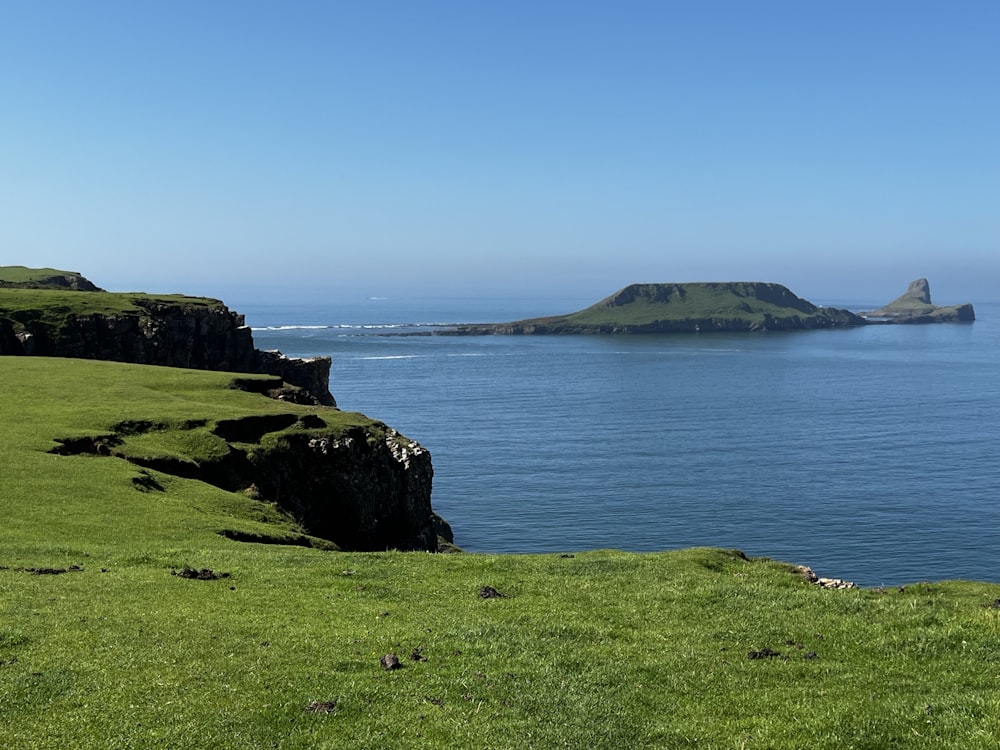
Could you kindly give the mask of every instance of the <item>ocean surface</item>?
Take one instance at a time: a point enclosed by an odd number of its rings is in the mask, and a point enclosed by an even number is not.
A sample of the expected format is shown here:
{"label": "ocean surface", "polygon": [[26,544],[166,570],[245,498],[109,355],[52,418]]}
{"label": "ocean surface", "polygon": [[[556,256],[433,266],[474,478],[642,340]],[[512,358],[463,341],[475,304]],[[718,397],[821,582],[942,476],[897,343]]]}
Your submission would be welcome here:
{"label": "ocean surface", "polygon": [[291,356],[331,355],[331,389],[340,407],[383,420],[431,450],[435,471],[433,507],[452,524],[458,545],[475,552],[536,553],[610,548],[645,551],[701,546],[736,547],[747,553],[811,566],[820,575],[843,578],[868,586],[960,578],[1000,582],[1000,304],[976,303],[976,323],[872,326],[848,330],[750,334],[707,334],[655,336],[461,337],[423,335],[451,322],[496,322],[581,309],[594,300],[434,299],[361,298],[316,304],[233,303],[253,328],[257,348],[278,349]]}

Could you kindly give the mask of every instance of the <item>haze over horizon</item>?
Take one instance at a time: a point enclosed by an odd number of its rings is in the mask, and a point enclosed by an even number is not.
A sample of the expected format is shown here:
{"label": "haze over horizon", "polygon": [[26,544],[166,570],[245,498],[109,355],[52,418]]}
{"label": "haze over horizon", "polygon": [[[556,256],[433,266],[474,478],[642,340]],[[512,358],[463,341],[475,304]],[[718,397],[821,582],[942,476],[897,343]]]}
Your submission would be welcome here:
{"label": "haze over horizon", "polygon": [[296,297],[324,295],[538,294],[597,299],[632,282],[756,280],[780,282],[812,301],[860,299],[889,302],[917,277],[927,277],[938,304],[1000,301],[1000,107],[995,78],[1000,66],[1000,4],[978,0],[953,3],[650,2],[402,3],[149,2],[49,0],[6,4],[0,36],[0,161],[5,179],[0,182],[0,263],[77,269],[106,289]]}

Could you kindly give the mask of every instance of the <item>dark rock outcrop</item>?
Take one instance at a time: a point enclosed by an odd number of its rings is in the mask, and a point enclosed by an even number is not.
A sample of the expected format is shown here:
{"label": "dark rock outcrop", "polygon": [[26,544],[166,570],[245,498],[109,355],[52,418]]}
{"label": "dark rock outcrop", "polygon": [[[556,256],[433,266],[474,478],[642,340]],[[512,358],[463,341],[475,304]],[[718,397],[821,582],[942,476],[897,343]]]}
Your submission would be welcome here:
{"label": "dark rock outcrop", "polygon": [[330,373],[332,362],[329,357],[300,358],[287,357],[277,350],[255,350],[256,364],[254,372],[275,375],[286,382],[294,385],[315,396],[321,405],[336,406],[333,396],[329,391]]}
{"label": "dark rock outcrop", "polygon": [[273,500],[296,517],[311,534],[332,541],[342,548],[361,550],[402,549],[435,551],[439,545],[435,519],[430,506],[433,471],[429,452],[387,427],[384,432],[356,428],[341,434],[318,434],[314,431],[282,434],[274,443],[251,451],[248,460],[258,478],[256,484],[263,496]]}
{"label": "dark rock outcrop", "polygon": [[11,330],[20,344],[20,349],[0,351],[4,354],[46,356],[106,360],[187,368],[239,372],[256,372],[257,358],[250,329],[244,325],[243,316],[232,313],[219,301],[205,307],[134,299],[135,310],[102,313],[66,311],[59,317],[29,312],[0,310],[0,328]]}
{"label": "dark rock outcrop", "polygon": [[952,306],[937,306],[932,303],[928,279],[921,278],[911,282],[906,292],[888,304],[877,310],[861,313],[870,322],[887,322],[916,324],[950,322],[971,322],[975,320],[975,312],[972,304],[964,304]]}

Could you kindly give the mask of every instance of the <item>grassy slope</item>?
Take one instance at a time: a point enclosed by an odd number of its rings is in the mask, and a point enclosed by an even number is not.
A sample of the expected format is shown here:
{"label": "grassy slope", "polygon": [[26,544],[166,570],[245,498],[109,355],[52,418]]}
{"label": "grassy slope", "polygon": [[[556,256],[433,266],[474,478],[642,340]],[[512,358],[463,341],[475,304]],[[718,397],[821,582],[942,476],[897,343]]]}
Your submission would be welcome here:
{"label": "grassy slope", "polygon": [[[271,411],[308,410],[225,389],[226,374],[66,360],[1,358],[0,511],[0,747],[41,748],[699,747],[703,748],[996,747],[1000,740],[1000,610],[987,606],[1000,596],[999,586],[961,582],[920,584],[886,592],[823,590],[802,581],[784,565],[707,549],[640,555],[601,550],[573,557],[342,553],[231,542],[215,533],[220,527],[290,526],[267,507],[195,482],[152,473],[164,490],[140,491],[131,481],[139,471],[119,459],[48,455],[54,437],[97,433],[126,418],[173,422]],[[229,572],[230,578],[201,582],[170,575],[184,564]],[[384,672],[377,660],[390,650],[400,655],[404,668]],[[60,575],[34,575],[18,567],[84,568]],[[311,701],[337,702],[335,714],[307,713]],[[767,647],[788,656],[750,660],[747,653]],[[488,601],[477,595],[484,584],[509,595]],[[426,661],[409,660],[416,648]]]}
{"label": "grassy slope", "polygon": [[42,289],[0,288],[0,316],[19,318],[27,315],[33,318],[60,318],[70,313],[77,315],[102,314],[138,314],[144,311],[137,303],[160,303],[185,307],[221,307],[222,303],[217,300],[179,295],[154,295],[139,293],[81,292],[65,290]]}
{"label": "grassy slope", "polygon": [[22,266],[0,266],[0,281],[16,283],[22,283],[40,281],[48,279],[54,276],[79,275],[75,272],[65,271],[49,268],[30,268]]}

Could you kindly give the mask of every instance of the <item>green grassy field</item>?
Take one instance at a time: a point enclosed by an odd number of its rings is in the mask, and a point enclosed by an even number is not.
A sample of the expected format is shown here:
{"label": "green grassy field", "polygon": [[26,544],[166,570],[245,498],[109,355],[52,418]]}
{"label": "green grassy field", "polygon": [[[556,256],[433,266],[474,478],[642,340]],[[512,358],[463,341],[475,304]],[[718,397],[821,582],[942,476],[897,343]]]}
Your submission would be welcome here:
{"label": "green grassy field", "polygon": [[[297,534],[303,531],[275,507],[194,481],[145,470],[113,456],[49,454],[59,438],[100,435],[125,421],[152,421],[165,426],[122,448],[203,460],[219,445],[195,424],[255,414],[317,412],[330,424],[364,424],[366,418],[321,407],[300,407],[229,389],[229,374],[87,361],[0,357],[0,513],[0,747],[18,748],[996,748],[1000,740],[1000,586],[969,582],[918,583],[888,590],[826,590],[806,582],[785,563],[747,559],[734,551],[699,549],[650,554],[597,551],[567,556],[333,552],[285,545],[240,543],[219,535],[221,529]],[[185,568],[213,570],[213,581],[177,576]],[[379,658],[396,653],[402,668],[385,670]],[[486,585],[505,596],[484,599]]]}

